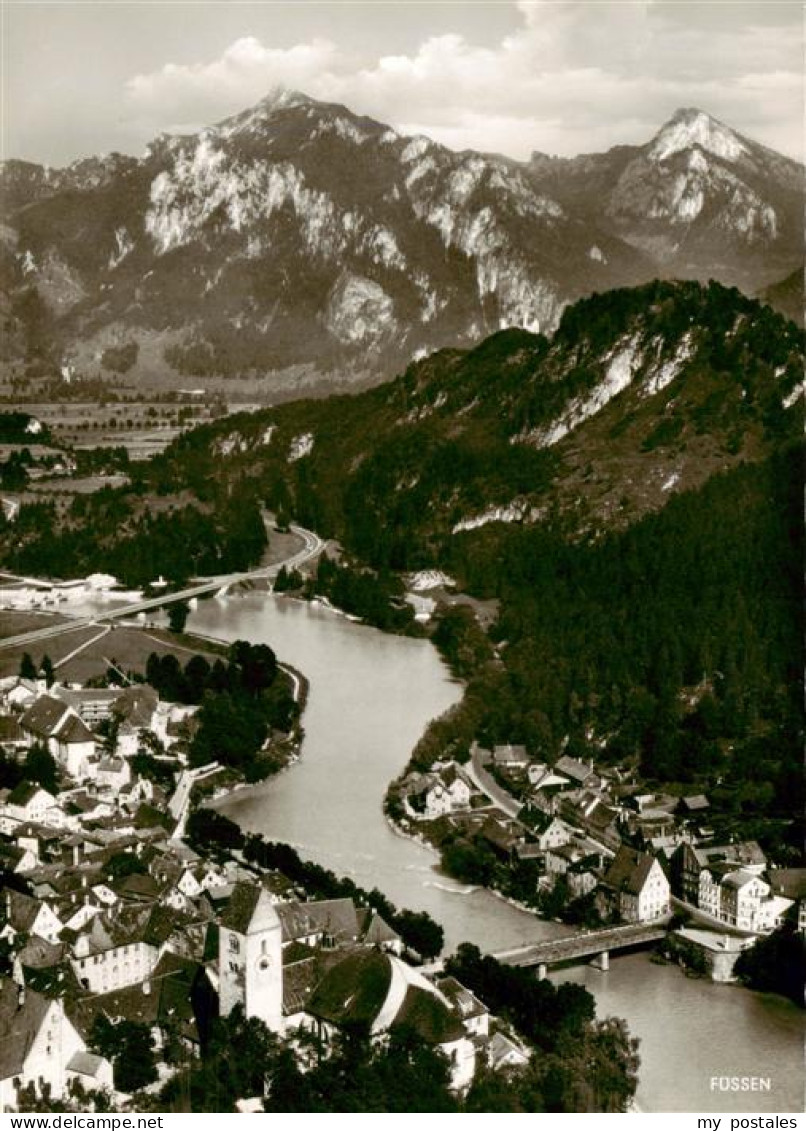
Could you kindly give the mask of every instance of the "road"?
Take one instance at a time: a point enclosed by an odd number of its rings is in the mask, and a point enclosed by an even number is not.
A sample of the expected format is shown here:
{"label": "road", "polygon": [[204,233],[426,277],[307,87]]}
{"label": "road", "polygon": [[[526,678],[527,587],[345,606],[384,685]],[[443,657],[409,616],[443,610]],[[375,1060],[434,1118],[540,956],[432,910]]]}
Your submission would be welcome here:
{"label": "road", "polygon": [[172,603],[200,596],[250,580],[269,579],[275,577],[282,567],[289,569],[297,568],[321,552],[325,543],[314,533],[298,526],[291,526],[290,530],[304,541],[303,548],[283,561],[243,572],[227,574],[205,579],[178,591],[130,603],[100,615],[77,617],[57,625],[52,625],[26,633],[0,639],[0,650],[26,645],[96,624],[107,624],[114,620],[130,617],[144,611],[163,607]]}
{"label": "road", "polygon": [[475,742],[472,749],[470,762],[463,767],[465,771],[480,791],[484,793],[494,804],[510,817],[517,818],[522,806],[513,796],[500,787],[494,779],[484,767],[482,761],[482,750]]}

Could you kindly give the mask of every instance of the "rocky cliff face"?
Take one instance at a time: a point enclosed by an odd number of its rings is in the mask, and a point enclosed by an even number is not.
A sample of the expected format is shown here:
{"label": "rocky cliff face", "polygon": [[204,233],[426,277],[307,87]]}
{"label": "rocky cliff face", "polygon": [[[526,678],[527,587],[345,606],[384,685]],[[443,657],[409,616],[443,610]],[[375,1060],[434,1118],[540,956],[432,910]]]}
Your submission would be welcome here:
{"label": "rocky cliff face", "polygon": [[645,146],[616,148],[608,153],[559,162],[535,153],[530,166],[536,183],[586,214],[598,214],[605,228],[657,260],[660,275],[674,274],[695,278],[711,277],[752,291],[792,270],[802,256],[803,167],[744,137],[698,109],[684,109],[677,112]]}
{"label": "rocky cliff face", "polygon": [[800,168],[695,111],[677,114],[646,147],[566,162],[537,158],[525,165],[494,155],[451,151],[425,137],[408,138],[377,122],[289,91],[275,91],[255,107],[195,135],[158,137],[141,160],[116,155],[83,161],[57,171],[13,161],[3,167],[5,305],[17,318],[14,340],[25,342],[25,307],[19,296],[34,289],[47,311],[53,362],[73,361],[81,372],[96,369],[105,346],[149,340],[148,361],[181,378],[275,372],[294,367],[335,373],[339,379],[388,375],[407,360],[446,345],[463,345],[507,325],[550,332],[568,303],[588,293],[679,271],[696,275],[704,258],[710,274],[753,280],[762,271],[779,278],[802,253],[794,235]]}

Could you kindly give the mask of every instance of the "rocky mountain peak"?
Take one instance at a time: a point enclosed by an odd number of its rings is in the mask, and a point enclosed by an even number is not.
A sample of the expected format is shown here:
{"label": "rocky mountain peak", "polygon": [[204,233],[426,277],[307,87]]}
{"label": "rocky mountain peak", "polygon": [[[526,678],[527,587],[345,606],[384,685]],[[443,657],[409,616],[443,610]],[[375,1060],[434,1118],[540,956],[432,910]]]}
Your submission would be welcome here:
{"label": "rocky mountain peak", "polygon": [[653,161],[664,161],[678,153],[698,147],[703,151],[727,161],[736,161],[748,153],[747,147],[737,134],[721,122],[697,108],[680,108],[655,136],[650,144],[648,156]]}

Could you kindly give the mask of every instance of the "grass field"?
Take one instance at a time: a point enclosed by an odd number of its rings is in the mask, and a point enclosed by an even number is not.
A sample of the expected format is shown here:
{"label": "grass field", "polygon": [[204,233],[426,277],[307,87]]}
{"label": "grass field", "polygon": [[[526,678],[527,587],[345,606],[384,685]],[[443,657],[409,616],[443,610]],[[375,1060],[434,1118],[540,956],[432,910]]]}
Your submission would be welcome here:
{"label": "grass field", "polygon": [[[38,665],[47,654],[55,666],[59,681],[83,683],[90,679],[104,674],[111,663],[127,672],[131,670],[144,673],[148,655],[154,652],[160,655],[175,653],[182,664],[195,652],[201,652],[211,658],[226,651],[226,645],[217,646],[187,635],[176,636],[164,630],[116,626],[102,635],[103,626],[91,625],[48,639],[15,648],[0,651],[0,677],[17,674],[24,651],[28,652]],[[7,631],[3,613],[3,631],[6,636],[44,626],[45,617],[41,615],[35,623]],[[54,624],[69,618],[55,616],[50,618]],[[64,663],[60,663],[79,649],[78,653]],[[9,614],[29,617],[35,614]]]}
{"label": "grass field", "polygon": [[28,610],[21,611],[11,610],[0,610],[0,639],[37,630],[51,625],[67,622],[70,618],[57,613]]}

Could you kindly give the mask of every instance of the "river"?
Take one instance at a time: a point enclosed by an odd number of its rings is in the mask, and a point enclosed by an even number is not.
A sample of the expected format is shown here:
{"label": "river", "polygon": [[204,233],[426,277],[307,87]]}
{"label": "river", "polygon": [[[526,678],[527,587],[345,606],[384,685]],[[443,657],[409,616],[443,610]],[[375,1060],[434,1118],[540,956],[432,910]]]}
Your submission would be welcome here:
{"label": "river", "polygon": [[[364,887],[379,887],[398,905],[429,912],[444,926],[448,951],[465,939],[485,950],[500,950],[523,941],[548,937],[561,929],[511,906],[486,891],[469,889],[437,873],[433,851],[391,832],[380,809],[387,784],[399,773],[427,723],[457,701],[461,693],[428,641],[388,636],[321,608],[259,593],[201,601],[189,620],[187,629],[226,640],[242,638],[270,644],[279,657],[304,672],[310,683],[301,760],[269,782],[236,793],[219,804],[220,809],[248,829],[294,845],[302,855],[353,878]],[[584,966],[551,975],[583,984],[596,996],[599,1015],[622,1015],[639,1041],[642,1060],[637,1102],[644,1111],[800,1111],[803,1105],[803,1018],[800,1011],[782,999],[686,978],[676,967],[654,965],[644,953],[613,959],[607,974]],[[769,1090],[747,1094],[712,1090],[712,1076],[768,1078]]]}

